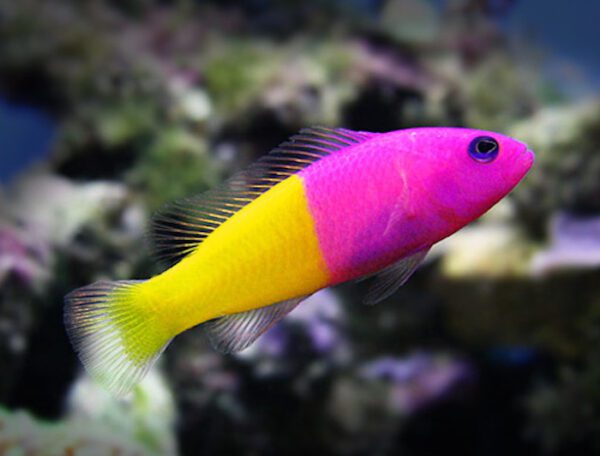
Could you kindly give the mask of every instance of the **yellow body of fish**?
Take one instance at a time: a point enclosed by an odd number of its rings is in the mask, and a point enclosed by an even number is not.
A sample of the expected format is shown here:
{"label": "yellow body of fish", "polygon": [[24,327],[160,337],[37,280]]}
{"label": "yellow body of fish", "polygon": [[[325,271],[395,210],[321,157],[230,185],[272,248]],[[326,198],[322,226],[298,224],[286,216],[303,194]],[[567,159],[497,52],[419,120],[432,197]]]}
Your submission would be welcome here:
{"label": "yellow body of fish", "polygon": [[140,289],[157,313],[164,315],[165,323],[176,334],[205,321],[225,315],[238,313],[308,294],[328,285],[328,276],[325,264],[320,252],[312,218],[309,213],[300,176],[294,175],[281,182],[235,214],[213,232],[187,257],[167,271],[139,285]]}

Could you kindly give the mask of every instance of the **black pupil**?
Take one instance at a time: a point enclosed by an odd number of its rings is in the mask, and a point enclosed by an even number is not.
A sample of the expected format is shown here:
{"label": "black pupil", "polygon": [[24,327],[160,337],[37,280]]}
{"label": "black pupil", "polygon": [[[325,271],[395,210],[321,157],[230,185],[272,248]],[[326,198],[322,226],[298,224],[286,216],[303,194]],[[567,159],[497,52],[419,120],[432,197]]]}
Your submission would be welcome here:
{"label": "black pupil", "polygon": [[481,154],[488,154],[494,151],[497,147],[497,143],[492,140],[484,139],[482,140],[481,140],[477,143],[476,148],[477,152]]}

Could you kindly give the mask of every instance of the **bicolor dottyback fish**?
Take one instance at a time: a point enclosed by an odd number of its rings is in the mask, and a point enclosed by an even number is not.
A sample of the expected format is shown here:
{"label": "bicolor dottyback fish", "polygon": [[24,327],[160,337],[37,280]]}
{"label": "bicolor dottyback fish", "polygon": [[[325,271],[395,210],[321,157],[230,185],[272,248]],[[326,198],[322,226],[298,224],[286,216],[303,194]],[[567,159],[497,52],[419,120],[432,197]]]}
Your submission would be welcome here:
{"label": "bicolor dottyback fish", "polygon": [[525,144],[497,133],[459,128],[422,128],[376,133],[317,127],[302,130],[246,170],[232,177],[216,190],[170,204],[153,218],[153,239],[158,254],[172,261],[172,266],[163,273],[145,281],[98,282],[71,292],[65,299],[65,324],[71,342],[91,376],[117,394],[126,393],[138,382],[174,336],[202,323],[213,345],[223,353],[242,350],[314,292],[325,287],[379,273],[379,277],[365,300],[371,304],[389,296],[412,275],[432,245],[482,215],[515,187],[531,167],[535,157]]}

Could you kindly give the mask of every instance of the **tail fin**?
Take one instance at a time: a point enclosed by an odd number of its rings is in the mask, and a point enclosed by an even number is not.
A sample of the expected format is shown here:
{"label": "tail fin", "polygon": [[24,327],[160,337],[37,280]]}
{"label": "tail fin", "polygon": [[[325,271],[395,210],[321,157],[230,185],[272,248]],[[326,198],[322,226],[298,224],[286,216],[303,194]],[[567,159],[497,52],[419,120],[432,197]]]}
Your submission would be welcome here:
{"label": "tail fin", "polygon": [[122,281],[116,282],[100,281],[73,291],[65,297],[64,321],[69,339],[89,374],[99,383],[116,395],[123,395],[129,392],[145,375],[154,362],[170,342],[172,336],[161,323],[160,318],[145,301],[144,294],[140,292],[140,286],[143,281]]}

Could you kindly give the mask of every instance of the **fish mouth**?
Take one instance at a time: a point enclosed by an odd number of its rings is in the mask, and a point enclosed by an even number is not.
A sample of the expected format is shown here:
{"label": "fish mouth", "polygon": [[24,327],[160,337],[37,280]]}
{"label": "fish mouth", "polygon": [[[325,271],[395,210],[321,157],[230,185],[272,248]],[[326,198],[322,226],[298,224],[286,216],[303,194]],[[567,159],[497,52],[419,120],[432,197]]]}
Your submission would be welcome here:
{"label": "fish mouth", "polygon": [[522,155],[523,156],[523,160],[526,166],[527,170],[529,170],[533,164],[535,160],[535,153],[528,147],[526,147]]}
{"label": "fish mouth", "polygon": [[531,166],[532,166],[535,160],[535,154],[532,150],[528,148],[526,151],[526,156],[530,167]]}

